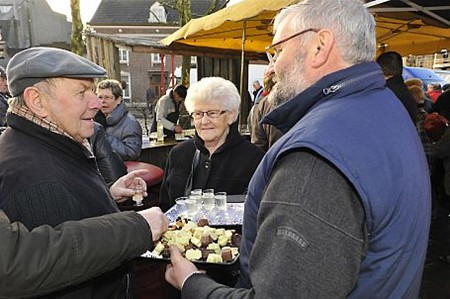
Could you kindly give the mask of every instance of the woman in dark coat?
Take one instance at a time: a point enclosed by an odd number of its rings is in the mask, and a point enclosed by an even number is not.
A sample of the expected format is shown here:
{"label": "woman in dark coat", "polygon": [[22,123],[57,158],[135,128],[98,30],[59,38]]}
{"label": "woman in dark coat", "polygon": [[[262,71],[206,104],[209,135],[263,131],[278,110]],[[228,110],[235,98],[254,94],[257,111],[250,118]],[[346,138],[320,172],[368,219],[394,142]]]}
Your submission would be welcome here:
{"label": "woman in dark coat", "polygon": [[190,114],[194,121],[196,132],[195,138],[184,142],[174,147],[171,151],[167,162],[160,196],[162,209],[166,210],[172,206],[177,197],[188,195],[191,189],[213,189],[217,191],[224,191],[230,194],[245,194],[249,182],[264,153],[245,138],[239,134],[237,122],[240,104],[240,97],[235,85],[231,82],[219,77],[204,78],[189,88],[185,102],[186,109]]}

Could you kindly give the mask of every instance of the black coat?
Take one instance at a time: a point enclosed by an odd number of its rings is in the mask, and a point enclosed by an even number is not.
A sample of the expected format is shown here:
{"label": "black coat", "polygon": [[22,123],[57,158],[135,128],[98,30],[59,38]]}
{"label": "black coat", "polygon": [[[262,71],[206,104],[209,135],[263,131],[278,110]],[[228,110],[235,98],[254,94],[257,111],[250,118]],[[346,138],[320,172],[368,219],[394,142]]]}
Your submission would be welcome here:
{"label": "black coat", "polygon": [[412,94],[408,89],[404,82],[402,75],[397,75],[387,79],[386,83],[388,88],[391,89],[403,105],[407,111],[410,117],[414,124],[416,124],[417,116],[418,113],[417,104]]}
{"label": "black coat", "polygon": [[224,191],[231,195],[234,194],[244,194],[247,190],[248,184],[255,170],[263,156],[264,152],[252,144],[244,137],[240,135],[237,129],[237,123],[230,125],[230,131],[224,144],[216,150],[209,159],[209,151],[204,147],[204,143],[197,134],[194,139],[189,140],[177,145],[171,150],[166,164],[164,177],[160,194],[161,206],[164,211],[173,206],[176,198],[184,196],[186,184],[193,165],[193,158],[197,148],[201,151],[199,162],[195,167],[193,178],[192,189],[208,189],[213,188],[215,192]]}
{"label": "black coat", "polygon": [[[12,222],[20,220],[29,230],[44,224],[55,226],[69,220],[76,220],[114,213],[119,211],[97,167],[95,159],[84,146],[65,136],[54,133],[36,124],[14,114],[7,114],[8,127],[0,137],[0,207],[5,212]],[[93,280],[61,290],[51,298],[115,298],[114,295],[119,295],[123,298],[130,277],[126,269],[121,267],[110,273],[101,276]]]}

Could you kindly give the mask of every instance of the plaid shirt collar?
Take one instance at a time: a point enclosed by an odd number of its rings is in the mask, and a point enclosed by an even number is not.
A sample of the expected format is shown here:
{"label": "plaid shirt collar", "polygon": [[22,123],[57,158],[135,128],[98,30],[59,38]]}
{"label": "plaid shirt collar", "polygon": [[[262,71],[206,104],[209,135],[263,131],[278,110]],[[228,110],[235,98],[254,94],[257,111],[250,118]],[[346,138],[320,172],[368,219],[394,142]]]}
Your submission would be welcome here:
{"label": "plaid shirt collar", "polygon": [[[56,134],[63,135],[75,141],[73,137],[63,130],[55,123],[46,119],[41,118],[28,109],[25,105],[20,107],[10,107],[10,113],[17,115],[26,119]],[[82,144],[89,152],[93,157],[93,151],[88,139],[84,139]]]}

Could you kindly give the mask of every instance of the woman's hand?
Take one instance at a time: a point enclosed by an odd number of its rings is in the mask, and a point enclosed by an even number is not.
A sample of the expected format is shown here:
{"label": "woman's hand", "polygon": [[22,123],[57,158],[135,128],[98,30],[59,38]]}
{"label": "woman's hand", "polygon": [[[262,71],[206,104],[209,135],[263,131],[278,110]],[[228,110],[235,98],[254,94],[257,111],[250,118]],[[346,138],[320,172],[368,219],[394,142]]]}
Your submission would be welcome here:
{"label": "woman's hand", "polygon": [[144,169],[142,170],[135,170],[119,178],[110,188],[110,192],[113,198],[116,202],[120,202],[124,201],[128,197],[132,197],[136,193],[134,189],[135,186],[140,185],[143,191],[143,197],[147,197],[147,186],[144,180],[140,176],[144,175],[149,171]]}

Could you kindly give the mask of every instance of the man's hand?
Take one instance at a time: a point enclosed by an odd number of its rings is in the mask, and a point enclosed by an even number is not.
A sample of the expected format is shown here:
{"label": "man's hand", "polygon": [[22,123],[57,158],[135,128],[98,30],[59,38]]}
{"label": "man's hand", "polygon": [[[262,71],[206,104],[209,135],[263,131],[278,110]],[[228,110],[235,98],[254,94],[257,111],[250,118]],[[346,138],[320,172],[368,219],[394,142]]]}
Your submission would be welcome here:
{"label": "man's hand", "polygon": [[173,244],[170,248],[171,264],[168,264],[166,269],[165,276],[166,280],[173,286],[179,290],[181,290],[186,279],[198,270],[193,263],[184,258],[181,254],[178,248]]}
{"label": "man's hand", "polygon": [[141,185],[143,192],[143,197],[147,197],[147,186],[144,180],[140,176],[145,174],[149,171],[144,169],[142,170],[135,170],[119,178],[110,188],[110,192],[115,201],[119,202],[124,201],[127,197],[131,197],[135,194],[134,187],[137,185]]}
{"label": "man's hand", "polygon": [[176,125],[175,128],[175,133],[182,133],[183,130],[181,126],[180,125]]}
{"label": "man's hand", "polygon": [[160,239],[161,235],[167,231],[169,223],[169,221],[160,208],[156,207],[152,207],[152,208],[137,212],[144,217],[148,224],[150,228],[152,233],[152,237],[153,241],[156,241]]}

